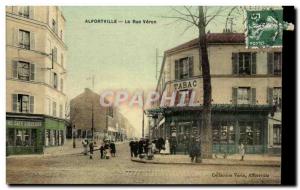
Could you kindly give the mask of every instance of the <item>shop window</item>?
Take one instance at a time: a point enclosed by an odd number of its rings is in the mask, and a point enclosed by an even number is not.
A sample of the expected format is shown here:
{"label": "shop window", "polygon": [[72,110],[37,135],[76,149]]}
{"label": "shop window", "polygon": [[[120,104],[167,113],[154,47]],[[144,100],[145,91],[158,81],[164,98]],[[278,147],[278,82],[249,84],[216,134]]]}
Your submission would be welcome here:
{"label": "shop window", "polygon": [[26,49],[30,49],[30,32],[28,31],[23,30],[19,30],[19,46],[22,48]]}
{"label": "shop window", "polygon": [[215,122],[213,125],[213,143],[216,144],[234,144],[235,142],[235,129],[234,125],[230,122]]}
{"label": "shop window", "polygon": [[37,139],[37,129],[31,129],[31,146],[36,146],[37,144],[36,145]]}
{"label": "shop window", "polygon": [[176,80],[183,79],[187,79],[193,77],[193,57],[185,57],[187,58],[178,59],[180,60],[175,60],[175,78]]}
{"label": "shop window", "polygon": [[242,142],[247,145],[261,145],[262,143],[262,135],[261,126],[259,123],[255,123],[255,126],[253,122],[240,122],[240,142]]}
{"label": "shop window", "polygon": [[281,124],[274,124],[273,127],[273,144],[276,145],[281,145],[281,130],[282,132]]}
{"label": "shop window", "polygon": [[7,130],[8,135],[7,142],[8,142],[8,146],[14,146],[15,144],[15,129],[12,129],[11,128],[7,129],[8,131]]}
{"label": "shop window", "polygon": [[19,15],[24,17],[29,18],[29,8],[30,10],[29,6],[20,6],[19,9]]}
{"label": "shop window", "polygon": [[16,129],[16,146],[29,146],[30,144],[30,129]]}

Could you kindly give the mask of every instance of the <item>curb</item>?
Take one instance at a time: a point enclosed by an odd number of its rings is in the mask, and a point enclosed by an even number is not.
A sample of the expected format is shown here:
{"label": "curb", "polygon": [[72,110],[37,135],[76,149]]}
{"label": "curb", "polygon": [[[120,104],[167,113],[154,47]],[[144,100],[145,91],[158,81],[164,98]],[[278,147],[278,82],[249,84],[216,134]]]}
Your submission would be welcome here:
{"label": "curb", "polygon": [[147,164],[145,163],[152,164],[161,164],[178,165],[212,165],[229,166],[248,166],[265,167],[279,167],[282,165],[278,164],[267,164],[269,165],[263,164],[246,164],[248,163],[242,164],[232,164],[216,163],[186,163],[188,162],[184,163],[185,162],[179,163],[162,162],[149,161],[141,160],[131,159],[131,161],[139,163],[142,163]]}

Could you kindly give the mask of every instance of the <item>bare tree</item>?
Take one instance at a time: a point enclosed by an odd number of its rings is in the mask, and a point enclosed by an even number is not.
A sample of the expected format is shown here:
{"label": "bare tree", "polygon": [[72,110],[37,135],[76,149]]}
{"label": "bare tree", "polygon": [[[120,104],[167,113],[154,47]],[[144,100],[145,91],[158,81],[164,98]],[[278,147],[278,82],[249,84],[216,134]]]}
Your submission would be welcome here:
{"label": "bare tree", "polygon": [[163,18],[167,18],[176,19],[176,21],[182,21],[188,24],[184,32],[193,27],[196,27],[198,32],[199,61],[202,63],[198,66],[202,67],[203,87],[203,104],[202,117],[201,140],[201,152],[202,158],[212,158],[212,136],[211,113],[211,102],[212,98],[211,83],[210,67],[209,63],[207,45],[207,38],[206,29],[207,25],[213,21],[216,17],[225,16],[224,12],[226,8],[222,7],[216,8],[213,12],[209,12],[207,7],[200,6],[198,7],[191,7],[184,6],[182,11],[173,7],[172,10],[176,12],[176,16],[167,16]]}

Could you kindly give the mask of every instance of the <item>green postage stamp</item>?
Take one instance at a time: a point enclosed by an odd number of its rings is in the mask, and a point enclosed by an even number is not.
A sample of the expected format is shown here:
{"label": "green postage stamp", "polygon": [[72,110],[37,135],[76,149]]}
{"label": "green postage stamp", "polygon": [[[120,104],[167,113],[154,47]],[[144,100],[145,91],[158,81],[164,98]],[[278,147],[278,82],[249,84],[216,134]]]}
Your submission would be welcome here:
{"label": "green postage stamp", "polygon": [[257,10],[253,11],[253,10],[246,11],[246,46],[249,48],[259,48],[278,47],[282,47],[282,38],[283,30],[287,29],[289,24],[283,21],[283,13],[282,9],[269,9],[267,10]]}

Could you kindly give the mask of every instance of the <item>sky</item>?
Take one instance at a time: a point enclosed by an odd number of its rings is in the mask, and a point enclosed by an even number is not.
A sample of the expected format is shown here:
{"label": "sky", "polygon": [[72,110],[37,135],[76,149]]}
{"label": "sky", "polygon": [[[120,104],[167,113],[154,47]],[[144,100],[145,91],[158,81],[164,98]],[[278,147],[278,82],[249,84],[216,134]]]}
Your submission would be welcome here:
{"label": "sky", "polygon": [[[67,62],[68,77],[67,80],[67,96],[71,99],[83,92],[86,87],[92,89],[99,94],[105,90],[127,90],[133,93],[138,90],[155,90],[157,82],[156,75],[156,49],[158,49],[159,59],[158,57],[159,69],[162,62],[162,58],[163,52],[178,45],[193,39],[197,37],[197,28],[192,28],[184,32],[188,25],[188,23],[165,17],[178,16],[172,7],[105,7],[95,6],[91,7],[85,6],[66,6],[61,8],[66,19],[65,40],[68,47]],[[128,118],[137,131],[137,136],[141,136],[142,116],[142,111],[138,108],[131,108],[124,106],[119,109]],[[225,15],[215,18],[206,29],[212,32],[222,32],[225,25]],[[115,24],[109,23],[86,23],[86,20],[91,20],[93,19],[102,19],[109,20],[114,19],[124,22]],[[238,15],[234,26],[234,30],[239,31],[243,31],[242,23],[240,19],[243,15]],[[147,20],[156,21],[156,24],[138,24],[132,23],[133,20]],[[212,7],[208,9],[208,14],[215,12],[218,8]],[[92,81],[87,78],[95,77],[94,89],[92,87]],[[130,21],[131,23],[125,25],[125,20]],[[177,7],[178,10],[183,10],[183,7]],[[145,124],[147,127],[147,119]]]}

